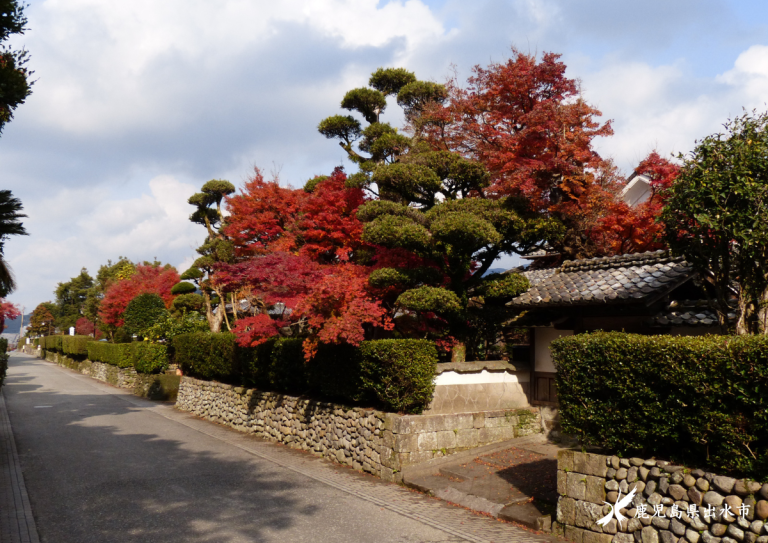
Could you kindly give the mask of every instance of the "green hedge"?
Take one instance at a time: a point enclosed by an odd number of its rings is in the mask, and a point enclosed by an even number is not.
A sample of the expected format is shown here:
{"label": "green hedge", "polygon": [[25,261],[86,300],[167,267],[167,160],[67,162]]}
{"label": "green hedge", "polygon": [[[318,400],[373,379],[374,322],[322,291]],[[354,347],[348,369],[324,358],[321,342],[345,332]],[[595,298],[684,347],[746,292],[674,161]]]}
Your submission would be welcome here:
{"label": "green hedge", "polygon": [[236,382],[241,380],[242,374],[239,368],[236,350],[235,335],[231,333],[216,333],[196,332],[198,333],[181,334],[174,337],[172,341],[176,361],[184,373],[201,379],[228,382]]}
{"label": "green hedge", "polygon": [[95,362],[102,362],[124,368],[132,367],[133,365],[130,349],[131,343],[126,343],[116,344],[99,341],[91,341],[87,347],[88,350],[87,355],[88,359]]}
{"label": "green hedge", "polygon": [[388,340],[364,342],[357,348],[347,345],[320,345],[316,356],[306,364],[301,339],[273,339],[255,348],[244,349],[236,346],[234,334],[229,333],[195,333],[179,335],[173,338],[176,361],[187,375],[201,379],[214,380],[284,393],[299,394],[309,392],[324,398],[341,401],[374,403],[390,411],[420,413],[432,400],[437,353],[433,343],[425,340]]}
{"label": "green hedge", "polygon": [[7,351],[8,345],[8,341],[4,338],[0,338],[0,386],[2,386],[4,382],[6,376],[8,364],[9,355]]}
{"label": "green hedge", "polygon": [[138,373],[158,373],[164,371],[168,368],[168,360],[167,349],[165,345],[146,342],[140,342],[116,344],[90,341],[87,345],[87,355],[89,360],[113,365],[123,368],[134,367]]}
{"label": "green hedge", "polygon": [[434,343],[426,340],[391,340],[384,340],[363,342],[359,348],[361,364],[361,381],[364,389],[373,393],[378,401],[393,411],[400,412],[419,413],[431,402],[434,392],[434,381],[438,356]]}
{"label": "green hedge", "polygon": [[561,422],[564,432],[579,435],[586,446],[597,446],[622,455],[657,456],[669,458],[685,464],[768,481],[768,336],[714,336],[692,337],[653,336],[601,332],[561,338],[551,343],[552,356],[557,368],[557,384]]}
{"label": "green hedge", "polygon": [[67,355],[74,356],[87,356],[87,344],[94,340],[89,336],[62,336],[62,352]]}
{"label": "green hedge", "polygon": [[130,344],[130,352],[133,365],[137,372],[146,374],[161,373],[168,369],[168,354],[166,345],[144,341]]}
{"label": "green hedge", "polygon": [[57,352],[70,356],[78,357],[87,355],[87,344],[94,340],[89,336],[52,335],[39,338],[39,344],[44,350]]}

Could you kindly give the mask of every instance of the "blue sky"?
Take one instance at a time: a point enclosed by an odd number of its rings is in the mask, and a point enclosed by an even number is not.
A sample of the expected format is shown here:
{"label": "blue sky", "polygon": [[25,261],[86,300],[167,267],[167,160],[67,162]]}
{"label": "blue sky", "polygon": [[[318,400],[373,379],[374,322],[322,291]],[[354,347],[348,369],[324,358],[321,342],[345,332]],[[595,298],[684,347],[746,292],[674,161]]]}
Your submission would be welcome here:
{"label": "blue sky", "polygon": [[[326,173],[346,159],[336,144],[315,133],[319,120],[338,111],[345,90],[365,84],[370,73],[380,66],[406,66],[423,79],[444,81],[454,65],[463,81],[473,65],[508,59],[511,45],[525,51],[562,53],[570,77],[581,80],[584,97],[614,122],[615,136],[597,142],[597,149],[627,172],[653,148],[665,155],[691,150],[695,140],[715,131],[728,117],[750,108],[768,108],[768,2],[694,0],[619,2],[612,0],[403,1],[351,0],[221,0],[217,3],[189,0],[115,2],[108,0],[33,0],[28,11],[30,31],[15,42],[28,48],[37,81],[32,95],[0,137],[3,183],[25,202],[30,236],[8,241],[5,254],[18,275],[19,290],[9,298],[30,308],[52,297],[56,283],[123,255],[135,261],[156,258],[184,269],[191,261],[204,231],[188,222],[187,197],[209,178],[227,178],[239,186],[256,166],[280,171],[282,182],[300,185],[312,175]],[[398,124],[397,108],[393,104],[387,118]]]}

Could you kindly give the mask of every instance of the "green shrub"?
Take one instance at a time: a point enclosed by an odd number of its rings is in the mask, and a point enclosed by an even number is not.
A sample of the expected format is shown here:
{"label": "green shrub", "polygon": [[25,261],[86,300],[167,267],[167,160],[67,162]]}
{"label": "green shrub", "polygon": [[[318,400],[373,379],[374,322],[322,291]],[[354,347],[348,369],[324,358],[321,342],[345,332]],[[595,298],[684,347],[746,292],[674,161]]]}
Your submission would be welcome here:
{"label": "green shrub", "polygon": [[388,409],[397,412],[420,413],[433,399],[435,373],[438,356],[434,343],[426,340],[392,340],[365,341],[360,345],[361,375],[361,382],[364,389],[373,393],[378,401]]}
{"label": "green shrub", "polygon": [[347,345],[320,345],[317,354],[308,364],[307,379],[310,388],[329,398],[359,402],[374,402],[387,411],[418,413],[427,407],[433,396],[437,353],[434,343],[426,340],[393,340],[363,341],[358,348]]}
{"label": "green shrub", "polygon": [[3,384],[6,376],[8,365],[9,355],[7,351],[8,345],[8,341],[4,338],[0,338],[0,388]]}
{"label": "green shrub", "polygon": [[183,281],[174,285],[171,289],[171,294],[176,295],[188,294],[196,292],[197,288],[194,284],[184,281]]}
{"label": "green shrub", "polygon": [[58,335],[53,335],[40,338],[40,344],[42,348],[47,351],[56,352],[62,352],[63,346],[63,338],[66,336]]}
{"label": "green shrub", "polygon": [[128,368],[133,366],[133,358],[131,350],[132,343],[125,343],[115,344],[98,341],[92,341],[87,344],[88,355],[88,359],[95,362],[101,362],[117,366],[123,368]]}
{"label": "green shrub", "polygon": [[561,423],[565,432],[579,435],[586,446],[597,446],[622,455],[656,455],[694,466],[764,480],[768,477],[768,336],[711,336],[697,337],[643,336],[613,332],[587,334],[557,339],[551,346],[553,359],[557,367],[557,383]]}
{"label": "green shrub", "polygon": [[309,387],[312,391],[328,398],[340,401],[349,400],[355,402],[361,402],[368,397],[363,389],[360,371],[361,367],[359,356],[359,350],[353,346],[345,344],[334,345],[321,343],[318,347],[316,355],[307,363],[307,379]]}
{"label": "green shrub", "polygon": [[145,293],[137,296],[130,301],[123,314],[124,323],[124,327],[128,333],[145,337],[148,329],[157,322],[164,319],[168,313],[163,300],[159,295],[152,293]]}
{"label": "green shrub", "polygon": [[234,335],[230,333],[192,333],[175,336],[172,341],[176,360],[185,374],[201,379],[214,380],[284,393],[302,394],[309,390],[322,397],[343,402],[370,402],[390,411],[419,413],[430,403],[433,394],[437,352],[433,343],[425,340],[388,340],[363,342],[359,348],[348,345],[320,345],[317,353],[309,363],[304,362],[303,340],[290,338],[272,339],[254,348],[241,348],[236,345]]}
{"label": "green shrub", "polygon": [[260,389],[267,390],[273,390],[273,375],[271,375],[271,354],[277,338],[271,338],[254,348],[245,348],[236,346],[235,351],[235,358],[233,368],[233,379],[240,378],[240,382],[245,386],[253,386]]}
{"label": "green shrub", "polygon": [[166,346],[161,344],[144,341],[130,344],[130,352],[133,365],[137,372],[147,374],[160,373],[168,369],[168,355]]}
{"label": "green shrub", "polygon": [[305,362],[302,339],[288,338],[283,338],[276,341],[269,354],[270,368],[269,374],[272,388],[278,391],[301,394],[307,390],[307,380],[305,370]]}
{"label": "green shrub", "polygon": [[219,381],[240,384],[241,377],[235,349],[235,335],[231,333],[222,333],[196,332],[198,333],[181,334],[174,337],[172,341],[175,354],[175,360],[185,374],[202,379]]}

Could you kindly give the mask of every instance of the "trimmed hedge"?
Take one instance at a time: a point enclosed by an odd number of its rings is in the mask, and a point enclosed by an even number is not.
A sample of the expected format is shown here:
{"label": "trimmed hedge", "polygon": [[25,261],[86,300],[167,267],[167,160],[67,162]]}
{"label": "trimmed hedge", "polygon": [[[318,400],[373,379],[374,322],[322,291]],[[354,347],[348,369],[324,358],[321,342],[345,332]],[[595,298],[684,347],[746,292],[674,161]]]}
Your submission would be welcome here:
{"label": "trimmed hedge", "polygon": [[88,350],[88,360],[102,362],[124,368],[134,367],[138,373],[158,373],[164,371],[168,368],[167,346],[146,342],[141,342],[118,344],[113,344],[105,342],[96,342],[90,341],[87,346]]}
{"label": "trimmed hedge", "polygon": [[194,333],[177,335],[172,340],[173,347],[175,354],[175,359],[185,374],[205,380],[214,380],[226,382],[237,382],[241,380],[242,376],[236,355],[235,335],[231,333],[214,333],[198,332]]}
{"label": "trimmed hedge", "polygon": [[434,382],[438,353],[433,342],[425,340],[400,340],[391,339],[363,342],[359,348],[361,363],[361,382],[364,389],[373,393],[378,401],[397,412],[420,413],[431,402],[434,392]]}
{"label": "trimmed hedge", "polygon": [[115,344],[105,342],[93,341],[88,344],[88,359],[92,361],[105,363],[124,368],[133,366],[130,348],[132,344],[126,343]]}
{"label": "trimmed hedge", "polygon": [[87,344],[94,339],[88,336],[52,335],[39,338],[39,344],[44,350],[62,353],[69,356],[80,357],[85,357],[87,354]]}
{"label": "trimmed hedge", "polygon": [[579,435],[585,445],[600,447],[622,455],[662,456],[685,464],[768,481],[768,336],[710,336],[696,337],[644,336],[614,332],[608,333],[599,332],[556,339],[551,346],[552,356],[557,368],[557,384],[561,422],[564,432]]}
{"label": "trimmed hedge", "polygon": [[8,341],[4,338],[0,338],[0,387],[3,385],[7,372],[9,355],[7,351],[8,345]]}
{"label": "trimmed hedge", "polygon": [[62,352],[67,355],[74,356],[87,356],[87,344],[93,340],[90,336],[62,336]]}
{"label": "trimmed hedge", "polygon": [[433,343],[425,340],[387,340],[363,342],[359,348],[348,345],[320,345],[316,356],[305,364],[302,339],[273,339],[253,348],[244,349],[236,345],[234,335],[230,333],[194,333],[180,335],[173,338],[176,361],[185,374],[201,379],[212,380],[292,394],[312,393],[329,399],[343,401],[375,403],[390,411],[419,413],[428,405],[433,395],[437,352]]}
{"label": "trimmed hedge", "polygon": [[145,341],[136,343],[130,344],[130,352],[133,365],[137,372],[146,374],[161,373],[168,369],[168,358],[167,347],[164,345]]}

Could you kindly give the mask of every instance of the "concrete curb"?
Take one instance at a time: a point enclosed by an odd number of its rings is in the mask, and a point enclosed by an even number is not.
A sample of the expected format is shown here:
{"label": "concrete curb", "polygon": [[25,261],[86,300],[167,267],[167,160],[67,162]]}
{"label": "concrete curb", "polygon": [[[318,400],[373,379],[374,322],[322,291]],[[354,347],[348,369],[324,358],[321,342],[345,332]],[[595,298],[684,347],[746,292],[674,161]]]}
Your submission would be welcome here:
{"label": "concrete curb", "polygon": [[11,425],[8,415],[3,391],[0,388],[0,543],[39,543],[39,539],[21,468]]}

